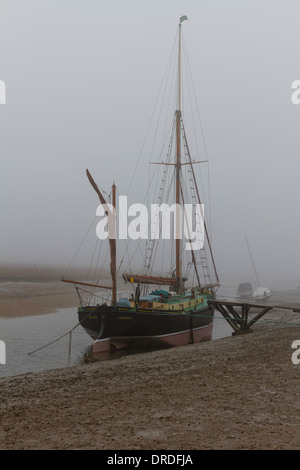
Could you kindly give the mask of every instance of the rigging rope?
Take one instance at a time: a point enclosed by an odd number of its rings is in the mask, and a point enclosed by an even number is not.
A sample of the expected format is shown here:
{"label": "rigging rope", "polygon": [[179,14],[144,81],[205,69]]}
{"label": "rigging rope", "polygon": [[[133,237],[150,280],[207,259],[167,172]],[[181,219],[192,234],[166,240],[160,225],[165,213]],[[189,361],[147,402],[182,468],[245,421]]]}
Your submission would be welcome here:
{"label": "rigging rope", "polygon": [[177,30],[176,34],[171,52],[163,78],[160,87],[159,92],[157,96],[155,104],[148,126],[144,140],[141,148],[135,168],[131,179],[127,193],[128,195],[129,193],[136,173],[142,154],[148,135],[152,122],[157,105],[163,85],[166,75],[170,73],[169,72],[170,65],[172,61],[172,57],[174,54],[175,48],[177,41],[178,32]]}
{"label": "rigging rope", "polygon": [[210,224],[209,222],[210,230],[210,238],[212,242],[212,232],[211,234],[212,229],[211,224],[212,226],[211,217],[211,198],[210,177],[210,173],[209,156],[205,137],[204,132],[202,121],[199,109],[197,96],[195,90],[195,88],[192,76],[189,58],[185,42],[184,36],[182,33],[183,43],[183,48],[187,63],[191,81],[193,91],[195,99],[194,101],[196,105],[196,108],[200,125],[201,134],[202,136],[203,142],[206,158],[208,162],[208,187],[209,209],[209,216]]}
{"label": "rigging rope", "polygon": [[96,216],[95,216],[84,237],[80,244],[71,260],[62,277],[65,277],[66,274],[70,268],[74,260],[83,244],[86,238],[90,231],[92,226],[94,225],[96,218]]}
{"label": "rigging rope", "polygon": [[96,309],[94,309],[87,314],[82,321],[80,321],[70,330],[66,333],[62,335],[54,340],[41,347],[34,350],[28,353],[28,355],[31,355],[51,345],[70,334],[89,316],[92,312],[96,310],[97,307],[94,308]]}

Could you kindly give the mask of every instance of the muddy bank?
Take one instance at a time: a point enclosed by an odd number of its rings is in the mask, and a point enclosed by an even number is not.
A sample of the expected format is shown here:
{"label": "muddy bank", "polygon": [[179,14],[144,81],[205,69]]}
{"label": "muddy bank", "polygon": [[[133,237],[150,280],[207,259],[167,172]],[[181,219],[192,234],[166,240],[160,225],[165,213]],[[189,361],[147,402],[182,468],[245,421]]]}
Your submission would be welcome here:
{"label": "muddy bank", "polygon": [[[58,268],[43,266],[6,266],[0,265],[0,317],[15,317],[37,315],[55,312],[58,309],[76,307],[79,301],[75,290],[74,285],[61,282],[60,280],[64,273],[63,268]],[[77,268],[67,273],[71,279],[82,280],[86,280],[86,276],[87,270]]]}
{"label": "muddy bank", "polygon": [[57,309],[74,307],[78,305],[78,297],[73,286],[64,284],[60,282],[17,282],[5,282],[0,285],[0,317],[17,317],[34,315],[38,315],[55,312]]}
{"label": "muddy bank", "polygon": [[210,342],[132,356],[109,362],[99,362],[71,368],[0,379],[0,405],[1,415],[0,448],[5,449],[223,449],[300,449],[299,414],[300,396],[299,383],[300,365],[294,365],[291,360],[293,340],[300,339],[300,326],[288,327],[267,327],[243,336],[220,339]]}

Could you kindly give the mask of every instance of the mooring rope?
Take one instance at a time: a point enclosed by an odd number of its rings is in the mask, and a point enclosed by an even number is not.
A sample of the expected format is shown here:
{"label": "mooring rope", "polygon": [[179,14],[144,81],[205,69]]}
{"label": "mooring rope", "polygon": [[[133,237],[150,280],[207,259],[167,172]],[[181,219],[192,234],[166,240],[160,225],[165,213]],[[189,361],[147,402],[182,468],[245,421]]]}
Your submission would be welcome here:
{"label": "mooring rope", "polygon": [[78,326],[82,324],[89,315],[95,311],[97,307],[96,307],[88,313],[83,319],[84,320],[79,321],[73,328],[66,333],[57,338],[49,343],[28,353],[28,355],[31,355],[51,345],[60,340],[68,335],[70,335],[69,346],[69,355],[70,357],[71,347],[71,343],[72,333]]}

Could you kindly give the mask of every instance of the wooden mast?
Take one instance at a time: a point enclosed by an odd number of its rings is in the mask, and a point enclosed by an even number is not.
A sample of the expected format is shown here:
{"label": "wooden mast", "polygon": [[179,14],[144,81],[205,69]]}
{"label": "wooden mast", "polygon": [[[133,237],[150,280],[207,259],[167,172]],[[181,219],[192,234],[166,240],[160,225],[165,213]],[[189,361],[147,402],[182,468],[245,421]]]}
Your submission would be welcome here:
{"label": "wooden mast", "polygon": [[179,25],[179,35],[178,58],[178,108],[176,111],[176,251],[176,277],[177,281],[178,289],[181,294],[182,290],[182,279],[180,249],[181,251],[181,231],[180,208],[180,201],[181,203],[180,193],[181,183],[180,185],[181,173],[181,143],[180,134],[181,112],[181,24],[184,19],[188,19],[185,17],[181,17]]}
{"label": "wooden mast", "polygon": [[[112,304],[116,306],[117,296],[117,291],[116,270],[116,238],[114,238],[113,240],[112,238],[111,251],[111,267],[112,285],[113,289],[112,290]],[[115,183],[113,183],[112,190],[112,203],[114,210],[114,218],[116,215],[116,187]]]}

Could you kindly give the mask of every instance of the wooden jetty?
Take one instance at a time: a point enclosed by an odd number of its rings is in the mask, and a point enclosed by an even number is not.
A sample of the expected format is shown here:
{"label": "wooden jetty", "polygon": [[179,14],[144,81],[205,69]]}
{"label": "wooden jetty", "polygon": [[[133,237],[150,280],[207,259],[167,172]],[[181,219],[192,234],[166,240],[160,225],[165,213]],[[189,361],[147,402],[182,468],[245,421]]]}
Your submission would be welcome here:
{"label": "wooden jetty", "polygon": [[[233,335],[238,335],[252,332],[251,327],[267,313],[272,310],[276,309],[293,311],[299,313],[300,311],[300,304],[294,304],[275,302],[265,302],[261,303],[249,300],[250,301],[242,300],[235,300],[233,301],[218,299],[208,301],[210,305],[214,306],[216,310],[222,314],[225,319],[233,329]],[[251,309],[259,310],[254,317],[249,318],[249,316]]]}

